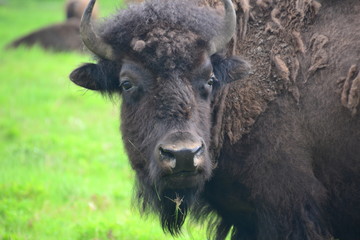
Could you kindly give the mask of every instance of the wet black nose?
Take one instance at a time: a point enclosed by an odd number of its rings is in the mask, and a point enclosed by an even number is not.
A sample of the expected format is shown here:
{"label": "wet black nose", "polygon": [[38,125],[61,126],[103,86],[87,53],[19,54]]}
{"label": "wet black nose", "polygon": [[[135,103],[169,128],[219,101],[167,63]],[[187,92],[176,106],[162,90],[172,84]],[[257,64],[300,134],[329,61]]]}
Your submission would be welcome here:
{"label": "wet black nose", "polygon": [[165,141],[158,145],[158,157],[161,164],[163,168],[171,171],[171,173],[186,172],[195,172],[198,166],[202,164],[203,160],[204,148],[204,144],[202,139],[193,137],[192,135],[187,138],[178,137],[177,139],[171,139],[172,137],[165,140]]}

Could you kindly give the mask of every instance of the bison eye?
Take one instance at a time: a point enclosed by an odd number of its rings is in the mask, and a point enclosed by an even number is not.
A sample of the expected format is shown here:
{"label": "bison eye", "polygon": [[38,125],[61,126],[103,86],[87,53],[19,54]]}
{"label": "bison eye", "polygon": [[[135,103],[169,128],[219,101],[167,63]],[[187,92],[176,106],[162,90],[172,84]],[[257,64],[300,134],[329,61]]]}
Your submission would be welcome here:
{"label": "bison eye", "polygon": [[127,80],[123,82],[120,84],[120,85],[122,89],[126,91],[130,90],[133,86],[131,82]]}
{"label": "bison eye", "polygon": [[216,79],[214,74],[212,73],[210,78],[207,82],[208,85],[211,86],[215,83]]}

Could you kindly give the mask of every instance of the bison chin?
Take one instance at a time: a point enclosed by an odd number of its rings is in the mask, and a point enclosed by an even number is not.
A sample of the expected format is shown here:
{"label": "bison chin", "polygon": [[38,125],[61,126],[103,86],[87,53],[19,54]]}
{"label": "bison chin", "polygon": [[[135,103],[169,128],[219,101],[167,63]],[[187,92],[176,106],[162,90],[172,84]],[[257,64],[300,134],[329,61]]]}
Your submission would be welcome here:
{"label": "bison chin", "polygon": [[192,209],[196,209],[197,204],[201,201],[199,198],[205,183],[205,178],[202,174],[196,177],[196,181],[191,184],[192,187],[186,188],[176,188],[171,184],[171,188],[167,188],[168,182],[166,181],[160,181],[153,186],[149,186],[148,183],[139,183],[137,196],[141,207],[142,205],[142,212],[145,213],[153,212],[158,215],[164,232],[168,232],[175,237],[181,233],[181,228],[185,220],[187,215]]}

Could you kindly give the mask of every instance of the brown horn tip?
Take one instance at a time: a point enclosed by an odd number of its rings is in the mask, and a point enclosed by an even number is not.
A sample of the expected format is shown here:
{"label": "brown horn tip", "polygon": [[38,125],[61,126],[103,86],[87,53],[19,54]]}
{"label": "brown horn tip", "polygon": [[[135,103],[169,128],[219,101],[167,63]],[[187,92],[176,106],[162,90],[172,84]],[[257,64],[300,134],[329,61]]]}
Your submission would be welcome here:
{"label": "brown horn tip", "polygon": [[112,47],[108,44],[103,41],[94,31],[91,22],[91,17],[92,13],[96,0],[90,0],[85,10],[81,19],[80,28],[80,34],[83,42],[88,49],[99,57],[110,60],[114,60],[115,58]]}

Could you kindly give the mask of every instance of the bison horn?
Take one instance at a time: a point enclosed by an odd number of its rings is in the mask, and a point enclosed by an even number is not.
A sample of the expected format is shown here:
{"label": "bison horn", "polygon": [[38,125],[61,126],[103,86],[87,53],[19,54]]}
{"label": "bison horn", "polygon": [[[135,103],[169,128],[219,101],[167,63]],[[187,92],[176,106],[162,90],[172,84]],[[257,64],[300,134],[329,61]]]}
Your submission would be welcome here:
{"label": "bison horn", "polygon": [[225,14],[224,19],[222,23],[221,29],[217,35],[211,40],[210,45],[210,55],[214,54],[215,53],[224,48],[234,35],[236,26],[236,14],[233,6],[231,0],[222,0],[224,5],[225,10]]}
{"label": "bison horn", "polygon": [[112,47],[104,42],[94,31],[92,27],[91,21],[91,17],[94,5],[95,5],[96,0],[90,0],[83,14],[80,25],[80,34],[83,42],[88,49],[95,54],[102,58],[110,60],[115,60],[115,58]]}

